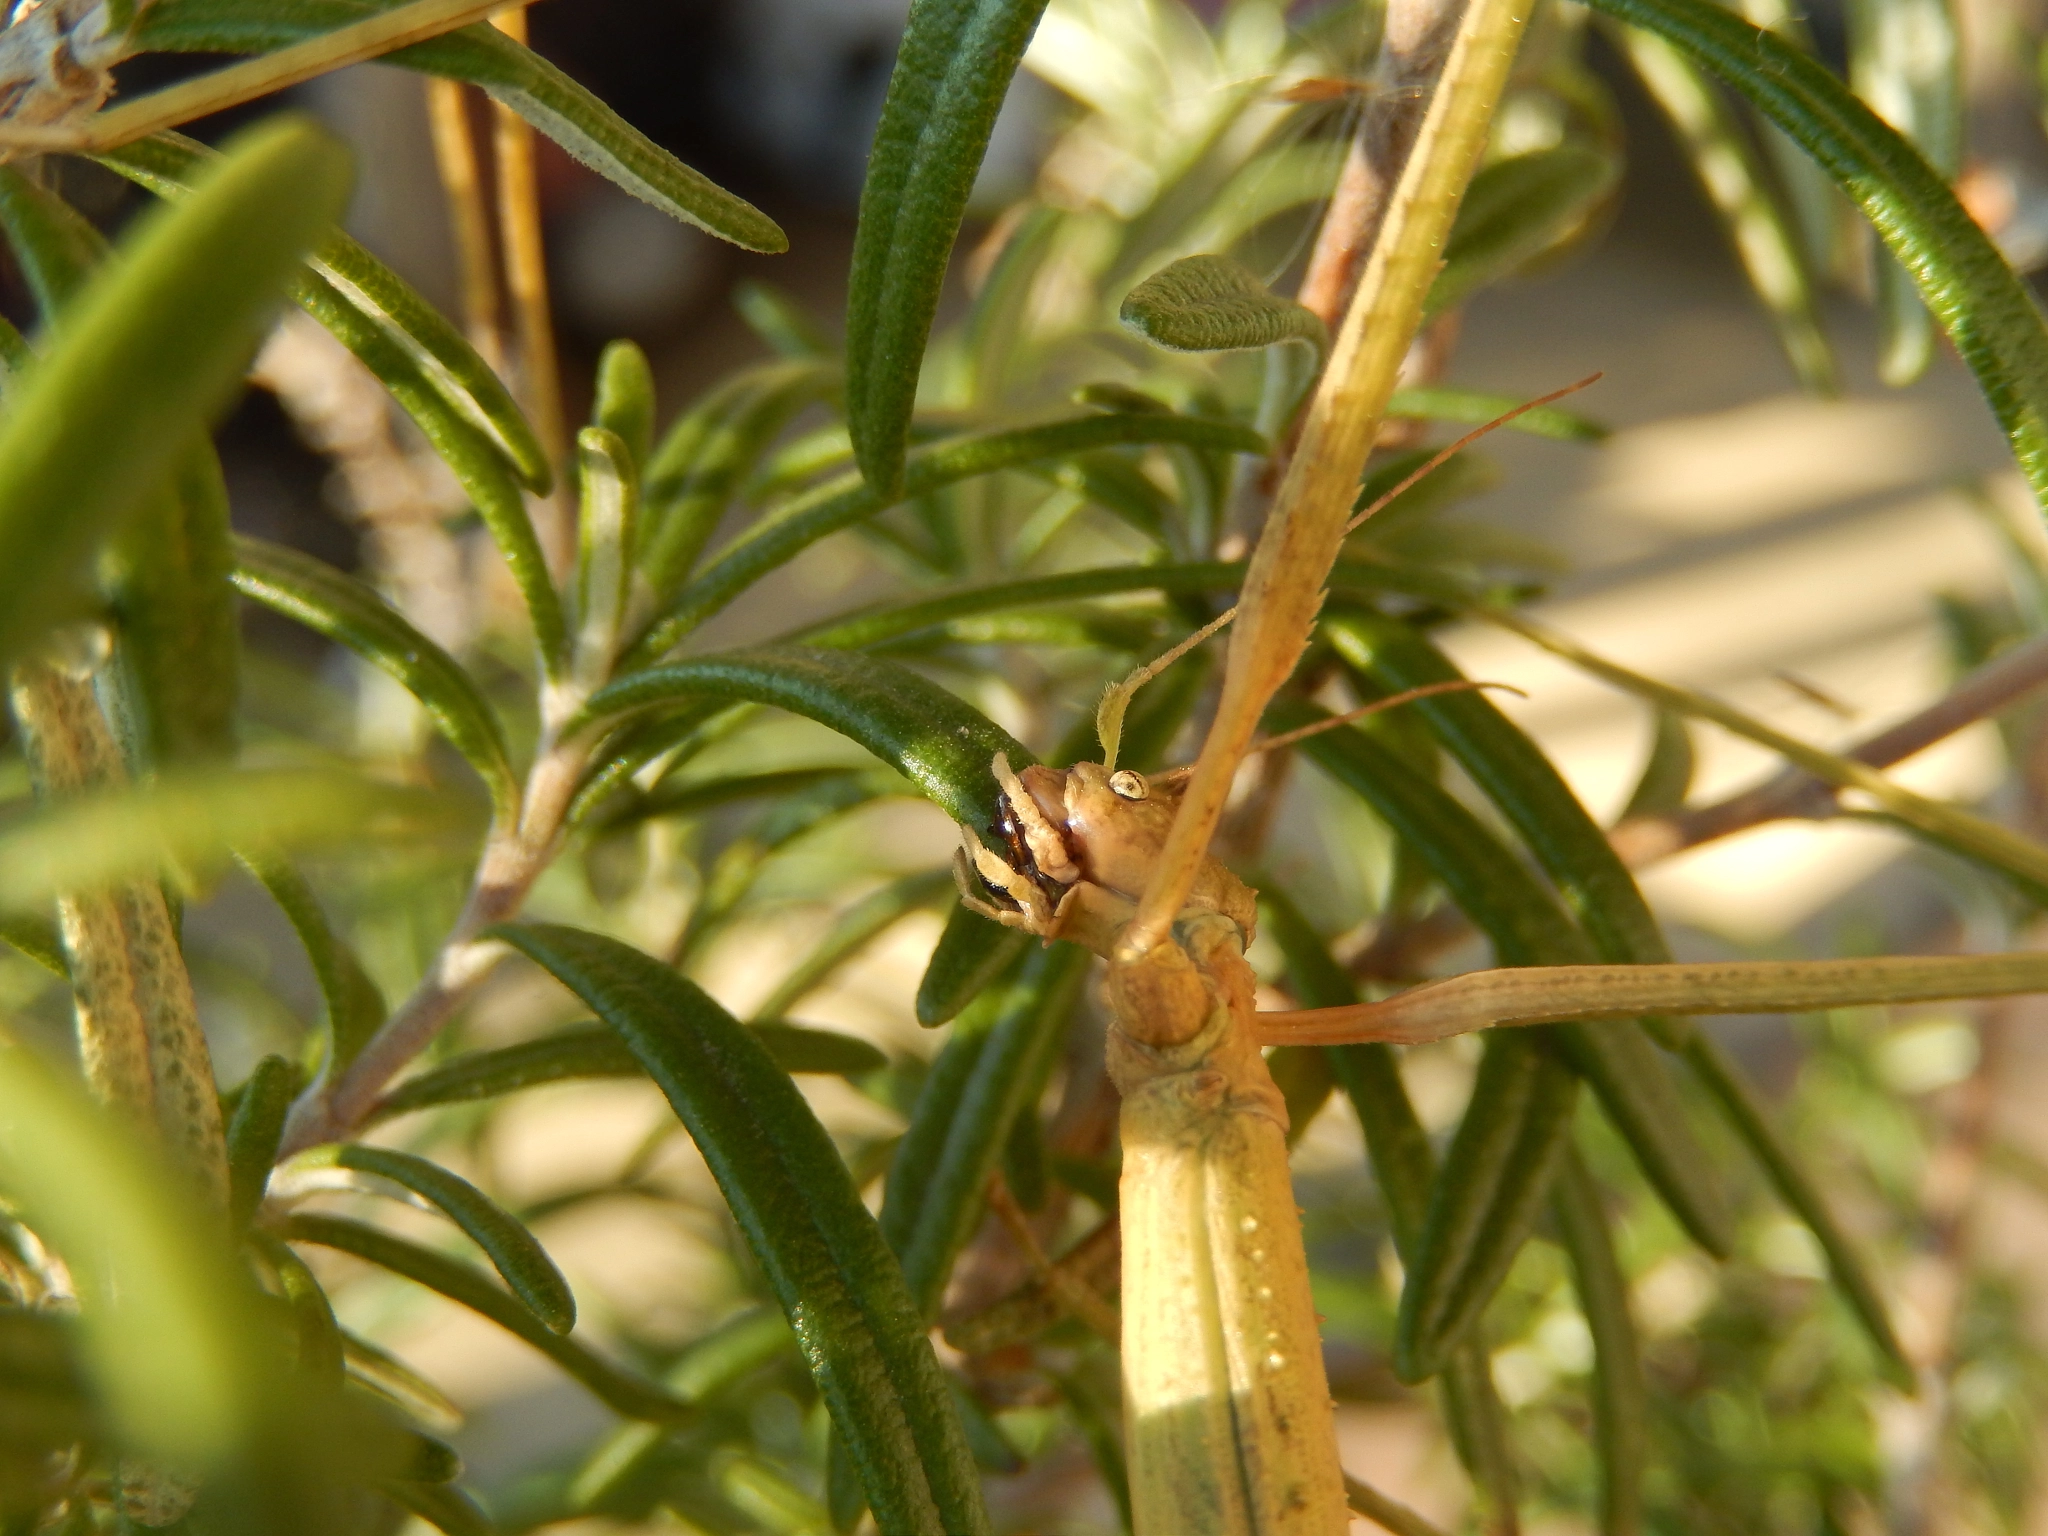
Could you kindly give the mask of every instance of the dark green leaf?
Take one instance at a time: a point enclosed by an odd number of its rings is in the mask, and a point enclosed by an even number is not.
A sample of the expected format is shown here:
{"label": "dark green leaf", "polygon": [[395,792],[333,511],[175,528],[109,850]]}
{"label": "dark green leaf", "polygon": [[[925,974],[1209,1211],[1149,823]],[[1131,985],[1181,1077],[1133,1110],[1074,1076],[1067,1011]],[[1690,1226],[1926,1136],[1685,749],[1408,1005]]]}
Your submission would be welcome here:
{"label": "dark green leaf", "polygon": [[[440,1105],[477,1101],[559,1081],[642,1076],[641,1062],[607,1025],[595,1024],[566,1028],[530,1041],[484,1051],[468,1052],[399,1083],[379,1100],[370,1116],[372,1122]],[[869,1043],[851,1035],[775,1022],[753,1027],[754,1035],[785,1072],[860,1076],[885,1064],[886,1059]]]}
{"label": "dark green leaf", "polygon": [[1234,453],[1263,453],[1264,441],[1248,429],[1228,422],[1167,414],[1091,414],[1041,425],[958,437],[916,452],[905,465],[900,496],[882,496],[857,475],[836,479],[790,501],[760,528],[736,541],[678,595],[674,603],[635,648],[637,656],[653,656],[665,652],[761,578],[827,535],[870,519],[898,501],[920,497],[966,479],[1120,444],[1180,443]]}
{"label": "dark green leaf", "polygon": [[0,917],[0,942],[5,942],[53,975],[68,981],[70,973],[61,938],[54,923],[42,916],[23,913]]}
{"label": "dark green leaf", "polygon": [[227,1154],[230,1180],[229,1217],[234,1231],[245,1230],[263,1198],[282,1136],[285,1116],[300,1085],[299,1071],[283,1057],[272,1054],[260,1060],[243,1087],[227,1130]]}
{"label": "dark green leaf", "polygon": [[1643,1528],[1643,1475],[1651,1413],[1638,1340],[1629,1310],[1627,1281],[1616,1255],[1597,1184],[1573,1150],[1568,1150],[1553,1189],[1553,1206],[1563,1244],[1571,1263],[1576,1293],[1594,1342],[1593,1438],[1601,1469],[1600,1528],[1604,1536],[1637,1536]]}
{"label": "dark green leaf", "polygon": [[548,1357],[613,1410],[631,1417],[662,1421],[684,1416],[689,1408],[648,1381],[627,1372],[579,1344],[550,1331],[528,1308],[472,1267],[366,1224],[339,1217],[298,1211],[277,1225],[277,1234],[295,1243],[310,1243],[344,1251],[437,1292],[489,1319]]}
{"label": "dark green leaf", "polygon": [[497,716],[460,664],[413,626],[370,588],[319,560],[287,547],[252,538],[236,538],[234,580],[239,591],[346,647],[402,684],[420,703],[440,730],[482,777],[491,794],[495,816],[508,824],[516,818],[521,791]]}
{"label": "dark green leaf", "polygon": [[270,313],[299,259],[334,219],[347,196],[346,154],[321,132],[300,120],[271,121],[238,137],[227,158],[182,205],[145,216],[69,305],[46,355],[23,372],[0,427],[0,655],[12,654],[64,607],[80,563],[99,538],[162,482],[234,389]]}
{"label": "dark green leaf", "polygon": [[834,350],[819,326],[792,295],[771,283],[749,280],[736,284],[731,301],[735,309],[751,330],[780,356],[792,359],[822,358]]}
{"label": "dark green leaf", "polygon": [[386,1001],[351,946],[335,933],[316,894],[289,861],[274,851],[240,850],[243,861],[282,909],[306,951],[325,1001],[329,1042],[326,1069],[331,1076],[346,1067],[382,1025],[387,1014]]}
{"label": "dark green leaf", "polygon": [[[552,479],[551,467],[535,433],[502,381],[456,328],[407,283],[348,236],[335,232],[307,258],[308,271],[294,283],[291,295],[317,319],[325,319],[335,301],[347,307],[358,323],[335,330],[336,338],[353,347],[365,324],[402,350],[414,366],[411,370],[443,405],[484,436],[507,459],[530,490],[545,493]],[[164,198],[182,197],[216,157],[215,152],[186,136],[168,131],[112,150],[99,157],[109,168]],[[369,346],[357,355],[376,372],[388,349]]]}
{"label": "dark green leaf", "polygon": [[319,1381],[339,1384],[343,1378],[346,1352],[342,1336],[326,1294],[307,1266],[288,1245],[268,1232],[256,1231],[247,1237],[274,1274],[295,1326],[299,1369]]}
{"label": "dark green leaf", "polygon": [[865,1209],[835,1148],[790,1080],[730,1015],[673,970],[615,941],[565,928],[526,925],[496,930],[580,995],[627,1040],[669,1099],[705,1157],[793,1327],[884,1531],[971,1535],[988,1530],[975,1468],[915,1303],[875,1221]]}
{"label": "dark green leaf", "polygon": [[1065,1037],[1088,955],[1076,946],[1064,944],[1032,950],[1009,983],[989,992],[962,1017],[923,1084],[910,1124],[891,1164],[880,1217],[882,1233],[900,1256],[912,1295],[926,1315],[934,1314],[956,1256],[981,1219],[988,1178],[996,1170],[1015,1117],[1035,1105],[1059,1042]]}
{"label": "dark green leaf", "polygon": [[923,1027],[934,1028],[952,1020],[1022,953],[1030,940],[1021,932],[1007,928],[958,905],[951,912],[919,984],[915,1004],[916,1019]]}
{"label": "dark green leaf", "polygon": [[[388,54],[383,62],[478,85],[590,168],[664,212],[749,250],[779,252],[788,246],[782,231],[758,210],[707,180],[634,129],[589,91],[526,48],[485,23],[466,27]],[[260,53],[277,49],[395,7],[405,0],[299,0],[288,10],[261,0],[177,0],[147,9],[132,39],[142,51]]]}
{"label": "dark green leaf", "polygon": [[388,1179],[430,1202],[461,1228],[489,1258],[512,1292],[554,1333],[566,1335],[575,1325],[575,1298],[562,1274],[530,1231],[476,1187],[429,1160],[395,1149],[353,1144],[320,1149],[295,1160],[301,1166],[338,1166]]}
{"label": "dark green leaf", "polygon": [[379,1484],[385,1493],[409,1513],[448,1536],[495,1536],[496,1528],[477,1504],[459,1489],[448,1484],[392,1479]]}
{"label": "dark green leaf", "polygon": [[34,299],[41,323],[46,327],[79,290],[107,252],[106,241],[86,218],[53,193],[10,166],[0,166],[0,225]]}
{"label": "dark green leaf", "polygon": [[1273,294],[1257,274],[1232,257],[1196,254],[1173,262],[1136,286],[1123,301],[1118,314],[1123,324],[1157,345],[1174,350],[1200,352],[1253,349],[1285,341],[1305,341],[1320,352],[1328,346],[1328,331],[1320,318],[1302,305]]}
{"label": "dark green leaf", "polygon": [[1595,10],[1668,39],[1773,121],[1829,171],[1919,286],[1922,297],[1974,373],[2038,500],[2048,500],[2048,332],[2028,291],[1936,172],[1915,149],[1859,102],[1816,60],[1709,0],[1592,0]]}
{"label": "dark green leaf", "polygon": [[923,355],[955,239],[1000,106],[1047,0],[914,0],[867,165],[849,283],[847,326],[848,416],[861,469],[877,495],[892,499],[905,486],[904,455]]}
{"label": "dark green leaf", "polygon": [[1696,757],[1688,721],[1673,710],[1659,708],[1654,714],[1654,731],[1649,756],[1620,819],[1669,815],[1682,810],[1693,779]]}
{"label": "dark green leaf", "polygon": [[778,646],[704,656],[634,673],[598,692],[588,707],[594,717],[703,699],[748,700],[807,716],[850,738],[896,768],[956,820],[984,827],[993,824],[997,791],[989,768],[996,753],[1005,752],[1014,768],[1034,760],[1024,747],[963,701],[909,670],[871,656],[793,646]]}

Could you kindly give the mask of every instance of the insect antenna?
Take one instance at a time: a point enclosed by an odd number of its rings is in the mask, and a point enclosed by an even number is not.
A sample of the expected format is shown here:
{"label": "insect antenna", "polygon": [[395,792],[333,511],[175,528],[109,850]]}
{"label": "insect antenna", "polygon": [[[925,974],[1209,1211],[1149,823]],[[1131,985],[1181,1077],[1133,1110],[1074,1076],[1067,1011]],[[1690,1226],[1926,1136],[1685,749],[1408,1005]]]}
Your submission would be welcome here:
{"label": "insect antenna", "polygon": [[1131,699],[1139,689],[1188,652],[1220,631],[1236,617],[1238,605],[1233,605],[1153,661],[1135,670],[1124,679],[1107,687],[1097,711],[1097,730],[1104,754],[1104,768],[1114,771],[1125,716]]}

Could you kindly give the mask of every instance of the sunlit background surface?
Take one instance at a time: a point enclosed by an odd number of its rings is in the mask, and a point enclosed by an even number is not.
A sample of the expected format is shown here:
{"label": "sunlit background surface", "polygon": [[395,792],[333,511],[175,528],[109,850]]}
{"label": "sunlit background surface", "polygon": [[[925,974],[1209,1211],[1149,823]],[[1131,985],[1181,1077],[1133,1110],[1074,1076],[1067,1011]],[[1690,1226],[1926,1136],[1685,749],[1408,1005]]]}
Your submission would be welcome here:
{"label": "sunlit background surface", "polygon": [[[1470,387],[1528,396],[1601,371],[1574,406],[1616,430],[1598,447],[1500,435],[1484,448],[1495,482],[1456,511],[1545,568],[1539,615],[1604,654],[1659,677],[1713,691],[1788,732],[1829,746],[1857,740],[1940,695],[1956,671],[1938,598],[2028,601],[2013,545],[2046,540],[1969,375],[1945,349],[1909,389],[1878,384],[1871,311],[1847,296],[1828,300],[1823,319],[1844,363],[1839,399],[1802,392],[1666,129],[1618,63],[1593,50],[1625,112],[1630,167],[1610,229],[1555,269],[1483,295],[1464,316],[1449,377]],[[745,257],[657,214],[542,144],[549,261],[572,420],[586,402],[596,348],[622,334],[649,348],[667,413],[762,347],[729,302],[743,280],[773,281],[829,332],[838,325],[859,180],[905,7],[890,0],[557,0],[532,13],[535,44],[694,165],[761,203],[791,231],[790,255]],[[548,1087],[483,1116],[436,1121],[434,1151],[529,1213],[571,1279],[590,1334],[654,1354],[701,1335],[745,1296],[717,1190],[651,1084]],[[1984,892],[1886,826],[1778,823],[1661,863],[1645,878],[1682,958],[1952,948]],[[1860,1021],[1732,1020],[1721,1026],[1746,1063],[1813,1125],[1853,1098],[1834,1078],[1871,1069],[1875,1098],[1938,1106],[1928,1132],[1854,1126],[1812,1149],[1866,1231],[1886,1223],[1850,1157],[1893,1158],[1878,1182],[1937,1178],[1941,1095],[1988,1081],[1999,1145],[2047,1165],[2048,1013],[2027,1003],[1899,1013],[1875,1051],[1834,1049]],[[474,549],[440,530],[446,486],[375,481],[381,404],[359,410],[364,455],[301,438],[273,397],[254,395],[226,434],[238,521],[373,573],[430,635],[461,645],[500,591]],[[1324,1277],[1346,1466],[1440,1521],[1456,1521],[1464,1483],[1434,1421],[1355,1340],[1380,1332],[1390,1250],[1362,1243],[1360,1130],[1340,1094],[1324,1108],[1296,1155]],[[483,1492],[516,1509],[521,1485],[586,1448],[610,1416],[538,1356],[479,1318],[366,1268],[341,1289],[342,1321],[399,1354],[461,1408],[451,1436]],[[895,800],[793,844],[764,870],[749,917],[694,960],[693,975],[743,1019],[843,910],[886,878],[942,863],[955,835],[938,811]],[[461,304],[418,77],[365,65],[301,92],[361,153],[354,232],[452,314]],[[1445,642],[1467,674],[1522,688],[1502,705],[1545,745],[1599,819],[1617,815],[1647,756],[1652,723],[1642,706],[1500,632],[1470,626]],[[288,930],[252,888],[230,882],[191,918],[197,977],[224,1079],[292,1040],[317,997]],[[1967,21],[1980,211],[2021,264],[2048,254],[2048,167],[2012,8],[1981,0]],[[928,1059],[943,1037],[917,1029],[909,1002],[942,919],[935,899],[802,1001],[799,1015]],[[1307,778],[1280,818],[1267,865],[1363,919],[1383,859],[1360,815]],[[1969,1265],[2010,1281],[2023,1334],[2048,1329],[2048,1220],[2026,1181],[1979,1169]],[[1590,1342],[1561,1295],[1554,1253],[1517,1271],[1525,1326],[1495,1359],[1503,1396],[1517,1408],[1587,1370]],[[717,622],[711,641],[742,641],[848,605],[881,580],[880,556],[844,540],[818,548]],[[1041,51],[1000,125],[963,255],[1035,177],[1068,112]],[[1115,1528],[1083,1444],[1072,1437],[996,1493],[1007,1528],[1081,1533]],[[1687,1338],[1722,1282],[1646,1219],[1630,1250],[1669,1256],[1644,1268],[1634,1300],[1652,1347]],[[1900,781],[1934,795],[2014,805],[2013,767],[1994,727],[1980,724],[1900,769]],[[409,752],[422,727],[406,698],[337,654],[321,667],[362,745]],[[575,1015],[555,988],[524,972],[497,981],[464,1038],[499,1044]],[[1903,1331],[1944,1326],[1939,1255],[1886,1228]],[[902,1129],[900,1110],[831,1079],[805,1078],[806,1092],[855,1154]],[[1824,1312],[1810,1239],[1787,1221],[1753,1235],[1755,1273]],[[551,874],[534,910],[570,918],[642,877],[599,853]],[[1432,1130],[1455,1122],[1474,1053],[1448,1047],[1416,1054],[1411,1087]],[[1762,750],[1702,728],[1694,798],[1714,801],[1771,771]],[[401,990],[434,924],[409,915],[362,933],[386,990]],[[798,1455],[820,1427],[792,1395],[767,1390],[752,1401],[755,1442]],[[674,933],[701,892],[648,880],[627,908],[648,939]],[[844,743],[798,723],[748,750],[802,763],[850,760]],[[265,378],[321,382],[318,341],[267,353]],[[1044,738],[1031,701],[994,690],[976,701],[1014,730]],[[1924,1406],[1886,1399],[1879,1442],[1908,1446]],[[1003,1422],[1020,1443],[1053,1432],[1045,1403],[1021,1401]],[[424,860],[350,877],[365,888],[447,876]],[[63,1009],[10,968],[6,984],[59,1034]],[[1068,17],[1111,24],[1123,0],[1071,0]],[[1736,1455],[1771,1427],[1731,1421],[1718,1432]],[[1812,20],[1825,49],[1842,25],[1826,6]],[[1439,969],[1481,962],[1476,949],[1435,956]],[[95,211],[117,220],[124,205],[110,184]],[[1358,838],[1355,869],[1325,849]],[[261,643],[307,651],[280,627]],[[1979,1059],[1995,1022],[1995,1073]]]}

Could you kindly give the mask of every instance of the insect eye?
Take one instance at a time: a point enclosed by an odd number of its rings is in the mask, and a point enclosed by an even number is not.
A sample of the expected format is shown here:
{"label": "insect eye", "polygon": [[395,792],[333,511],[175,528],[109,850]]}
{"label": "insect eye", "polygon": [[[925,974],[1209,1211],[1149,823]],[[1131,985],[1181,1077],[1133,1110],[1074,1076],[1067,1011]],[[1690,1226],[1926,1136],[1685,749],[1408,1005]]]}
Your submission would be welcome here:
{"label": "insect eye", "polygon": [[1142,801],[1148,797],[1149,785],[1141,774],[1128,770],[1119,770],[1109,777],[1109,786],[1116,795],[1129,801]]}

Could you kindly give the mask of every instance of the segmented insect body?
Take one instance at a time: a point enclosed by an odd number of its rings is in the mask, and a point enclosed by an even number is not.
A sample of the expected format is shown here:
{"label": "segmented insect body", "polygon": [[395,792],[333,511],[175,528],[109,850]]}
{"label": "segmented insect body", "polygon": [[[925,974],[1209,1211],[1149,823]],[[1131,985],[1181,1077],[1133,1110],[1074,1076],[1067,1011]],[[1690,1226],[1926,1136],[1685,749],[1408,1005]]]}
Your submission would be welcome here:
{"label": "segmented insect body", "polygon": [[980,912],[1039,936],[1069,938],[1110,957],[1110,1069],[1122,1094],[1123,1368],[1132,1503],[1137,1536],[1335,1536],[1349,1525],[1325,1372],[1287,1164],[1285,1110],[1251,1033],[1254,979],[1243,953],[1256,919],[1255,894],[1214,859],[1205,865],[1176,926],[1177,946],[1164,946],[1136,964],[1117,959],[1117,938],[1130,917],[1179,800],[1179,777],[1112,773],[1096,763],[1013,773],[1000,755],[993,766],[1003,789],[1004,858],[966,829],[957,868],[965,901]]}

